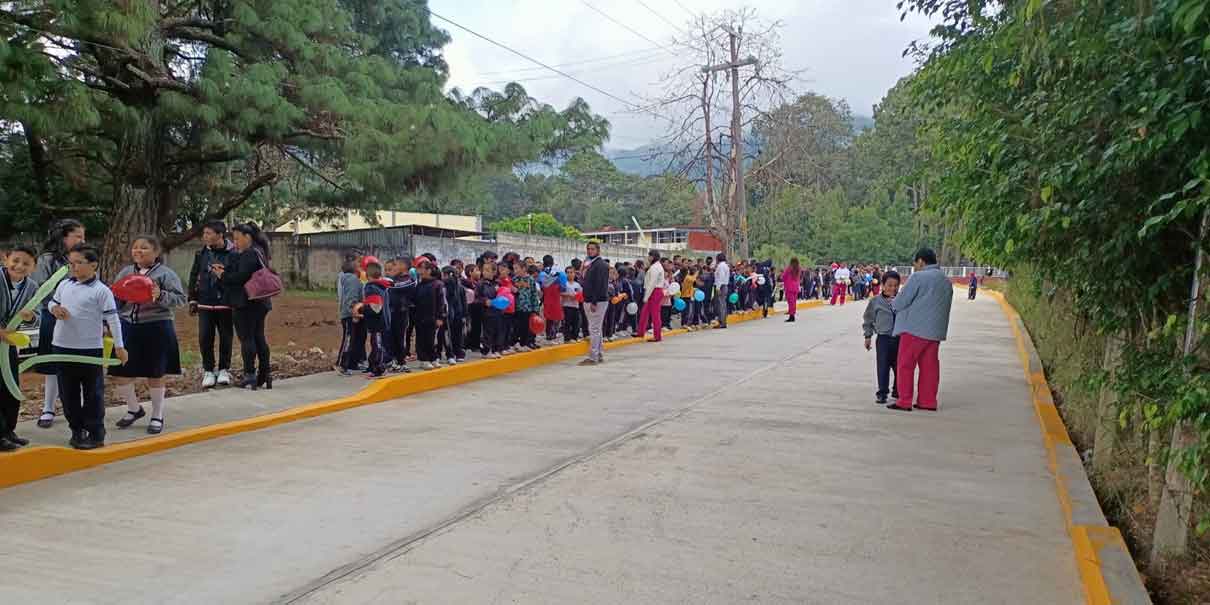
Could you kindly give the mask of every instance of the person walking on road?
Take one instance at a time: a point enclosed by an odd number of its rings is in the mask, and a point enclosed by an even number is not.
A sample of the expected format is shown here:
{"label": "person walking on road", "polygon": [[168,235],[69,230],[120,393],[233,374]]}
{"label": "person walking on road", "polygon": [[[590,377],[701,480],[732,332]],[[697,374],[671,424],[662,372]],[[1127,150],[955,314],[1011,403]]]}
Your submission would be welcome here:
{"label": "person walking on road", "polygon": [[953,285],[940,269],[935,252],[923,247],[915,255],[913,265],[915,270],[892,303],[895,319],[893,335],[900,338],[898,351],[896,376],[899,384],[899,401],[886,406],[892,410],[908,411],[912,409],[916,368],[920,369],[915,408],[930,411],[937,411],[940,372],[939,344],[946,339],[953,296]]}
{"label": "person walking on road", "polygon": [[640,312],[637,337],[645,339],[648,323],[654,323],[654,342],[662,342],[662,325],[661,310],[666,282],[664,269],[660,260],[660,253],[656,250],[651,250],[649,254],[650,266],[644,274],[644,303]]}
{"label": "person walking on road", "polygon": [[797,300],[799,295],[802,273],[799,259],[795,257],[790,260],[790,263],[781,276],[785,297],[788,307],[788,314],[787,323],[791,323],[796,321]]}
{"label": "person walking on road", "polygon": [[587,257],[582,265],[584,277],[581,281],[583,288],[583,306],[587,319],[590,343],[589,355],[579,365],[592,365],[603,363],[603,322],[609,306],[609,262],[600,256],[600,245],[596,242],[589,242],[586,247]]}
{"label": "person walking on road", "polygon": [[969,285],[968,300],[975,300],[978,287],[978,277],[976,273],[972,271],[969,276]]}
{"label": "person walking on road", "polygon": [[727,329],[728,302],[731,280],[731,272],[730,267],[726,261],[726,257],[724,253],[719,253],[716,258],[717,263],[714,272],[714,281],[717,288],[717,292],[715,299],[717,306],[716,312],[718,321],[718,329]]}

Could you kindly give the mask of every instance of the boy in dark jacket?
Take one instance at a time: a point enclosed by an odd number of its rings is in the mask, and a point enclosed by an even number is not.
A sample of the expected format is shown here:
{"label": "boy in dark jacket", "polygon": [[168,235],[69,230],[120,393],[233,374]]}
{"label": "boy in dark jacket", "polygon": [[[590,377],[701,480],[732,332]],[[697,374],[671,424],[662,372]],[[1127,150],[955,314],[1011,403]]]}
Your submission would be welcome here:
{"label": "boy in dark jacket", "polygon": [[379,377],[385,374],[389,357],[384,341],[384,333],[391,322],[388,290],[394,283],[383,277],[381,264],[370,262],[366,267],[366,276],[369,281],[365,284],[361,311],[362,319],[370,344],[369,364],[368,371],[371,376]]}
{"label": "boy in dark jacket", "polygon": [[387,275],[393,283],[388,292],[388,305],[390,309],[390,323],[387,328],[386,335],[387,346],[392,358],[387,370],[394,372],[410,372],[406,365],[409,349],[407,336],[410,327],[411,309],[416,290],[417,282],[411,275],[411,260],[404,258],[397,258],[390,262],[394,269]]}
{"label": "boy in dark jacket", "polygon": [[[226,238],[226,225],[221,221],[212,221],[205,225],[202,232],[203,247],[197,252],[191,269],[187,288],[189,312],[198,316],[199,340],[203,365],[203,388],[209,388],[219,385],[230,385],[232,381],[229,371],[231,362],[234,329],[231,306],[225,305],[221,280],[210,271],[211,266],[217,264],[225,265],[233,246]],[[218,336],[219,352],[217,366],[214,351],[215,332]]]}
{"label": "boy in dark jacket", "polygon": [[503,332],[504,313],[502,309],[496,307],[492,302],[499,294],[495,262],[488,261],[484,263],[481,269],[481,276],[476,288],[476,301],[480,301],[484,308],[481,342],[481,352],[484,357],[490,359],[499,359],[505,347],[505,340],[506,336]]}
{"label": "boy in dark jacket", "polygon": [[356,259],[346,259],[342,265],[342,271],[337,281],[338,305],[338,316],[342,325],[342,339],[338,355],[337,370],[341,375],[348,376],[357,368],[365,354],[364,346],[365,330],[358,307],[364,297],[363,286],[358,276],[359,269]]}
{"label": "boy in dark jacket", "polygon": [[[446,266],[442,271],[447,312],[445,325],[439,329],[437,341],[442,347],[448,364],[453,365],[465,361],[464,336],[464,328],[467,315],[467,298],[466,291],[460,279],[458,270],[452,266]],[[440,351],[437,358],[441,357]]]}
{"label": "boy in dark jacket", "polygon": [[447,314],[447,303],[444,285],[441,279],[441,271],[434,264],[429,263],[419,269],[421,281],[417,289],[413,314],[416,330],[416,344],[418,357],[424,370],[431,370],[441,364],[437,359],[437,330],[444,325]]}
{"label": "boy in dark jacket", "polygon": [[[32,325],[36,318],[32,311],[22,311],[23,307],[32,299],[39,285],[30,275],[35,271],[37,254],[33,249],[25,246],[18,246],[10,250],[5,258],[5,266],[0,269],[0,286],[6,294],[0,297],[0,338],[5,338],[9,324],[15,323],[18,330],[23,324]],[[29,444],[28,440],[19,437],[15,432],[21,404],[5,386],[0,384],[0,451],[12,451]],[[19,377],[17,346],[10,346],[6,358],[0,358],[0,363],[8,363],[13,376]]]}

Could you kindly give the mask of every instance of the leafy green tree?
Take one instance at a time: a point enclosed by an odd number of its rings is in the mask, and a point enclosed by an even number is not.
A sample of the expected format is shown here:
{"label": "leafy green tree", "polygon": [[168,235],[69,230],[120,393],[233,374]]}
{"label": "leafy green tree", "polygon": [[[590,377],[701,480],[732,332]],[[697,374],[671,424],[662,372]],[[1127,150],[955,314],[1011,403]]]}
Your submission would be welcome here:
{"label": "leafy green tree", "polygon": [[487,227],[492,232],[522,233],[526,234],[579,239],[583,237],[577,229],[560,223],[554,216],[548,213],[542,212],[494,222]]}
{"label": "leafy green tree", "polygon": [[384,208],[408,191],[439,189],[474,173],[599,145],[609,125],[579,100],[562,112],[533,100],[518,84],[507,85],[503,91],[441,92],[448,71],[439,50],[450,38],[430,23],[425,3],[408,0],[208,0],[172,3],[107,0],[26,0],[0,4],[0,119],[18,122],[22,131],[35,134],[47,166],[32,166],[34,190],[53,178],[85,193],[109,227],[105,240],[106,263],[113,267],[134,232],[165,232],[168,248],[197,235],[202,219],[226,216],[282,177],[285,165],[311,174],[300,205],[319,208]]}

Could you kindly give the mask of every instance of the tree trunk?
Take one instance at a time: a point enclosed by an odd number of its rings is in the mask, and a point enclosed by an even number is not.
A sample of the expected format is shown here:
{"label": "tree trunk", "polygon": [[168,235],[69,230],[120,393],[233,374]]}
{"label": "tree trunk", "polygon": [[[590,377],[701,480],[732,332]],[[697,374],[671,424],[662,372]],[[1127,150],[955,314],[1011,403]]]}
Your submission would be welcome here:
{"label": "tree trunk", "polygon": [[[1193,505],[1193,485],[1180,469],[1174,455],[1167,467],[1167,475],[1159,505],[1152,543],[1151,564],[1161,569],[1168,557],[1187,553],[1189,528]],[[1202,211],[1199,236],[1195,244],[1195,262],[1187,318],[1188,322],[1182,352],[1184,356],[1192,355],[1196,347],[1198,335],[1197,319],[1198,301],[1205,293],[1200,281],[1204,260],[1203,247],[1210,229],[1210,206]],[[1173,454],[1196,443],[1198,434],[1188,422],[1180,422],[1173,429],[1169,451]]]}
{"label": "tree trunk", "polygon": [[1123,342],[1123,333],[1114,333],[1106,338],[1103,365],[1109,372],[1109,384],[1102,386],[1099,394],[1093,456],[1093,467],[1096,472],[1103,473],[1111,469],[1114,452],[1116,448],[1118,433],[1117,394],[1111,385],[1121,361]]}
{"label": "tree trunk", "polygon": [[35,127],[27,122],[22,122],[21,126],[26,140],[32,168],[34,189],[38,197],[40,206],[39,213],[42,219],[40,223],[49,224],[52,218],[51,213],[52,203],[49,185],[49,163],[44,144]]}
{"label": "tree trunk", "polygon": [[111,280],[130,258],[129,251],[132,238],[140,234],[159,235],[157,220],[159,208],[158,200],[155,190],[126,186],[121,189],[108,218],[110,227],[105,235],[102,247],[100,274],[103,281]]}

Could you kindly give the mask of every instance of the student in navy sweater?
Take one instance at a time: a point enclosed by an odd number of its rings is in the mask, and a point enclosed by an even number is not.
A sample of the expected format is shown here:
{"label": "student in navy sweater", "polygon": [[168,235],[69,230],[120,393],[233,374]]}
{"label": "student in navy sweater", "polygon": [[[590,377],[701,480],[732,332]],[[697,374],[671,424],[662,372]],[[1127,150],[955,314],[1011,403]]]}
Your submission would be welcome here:
{"label": "student in navy sweater", "polygon": [[383,277],[381,264],[371,262],[366,265],[366,275],[368,280],[364,287],[361,314],[370,345],[368,364],[368,373],[373,377],[380,377],[386,372],[389,355],[384,340],[384,334],[391,322],[388,290],[394,283],[390,280]]}
{"label": "student in navy sweater", "polygon": [[441,271],[434,264],[430,263],[421,268],[421,282],[417,289],[415,307],[413,312],[416,328],[416,338],[417,354],[423,370],[432,370],[438,365],[436,344],[437,330],[444,325],[447,314],[447,305],[444,284],[441,280]]}

